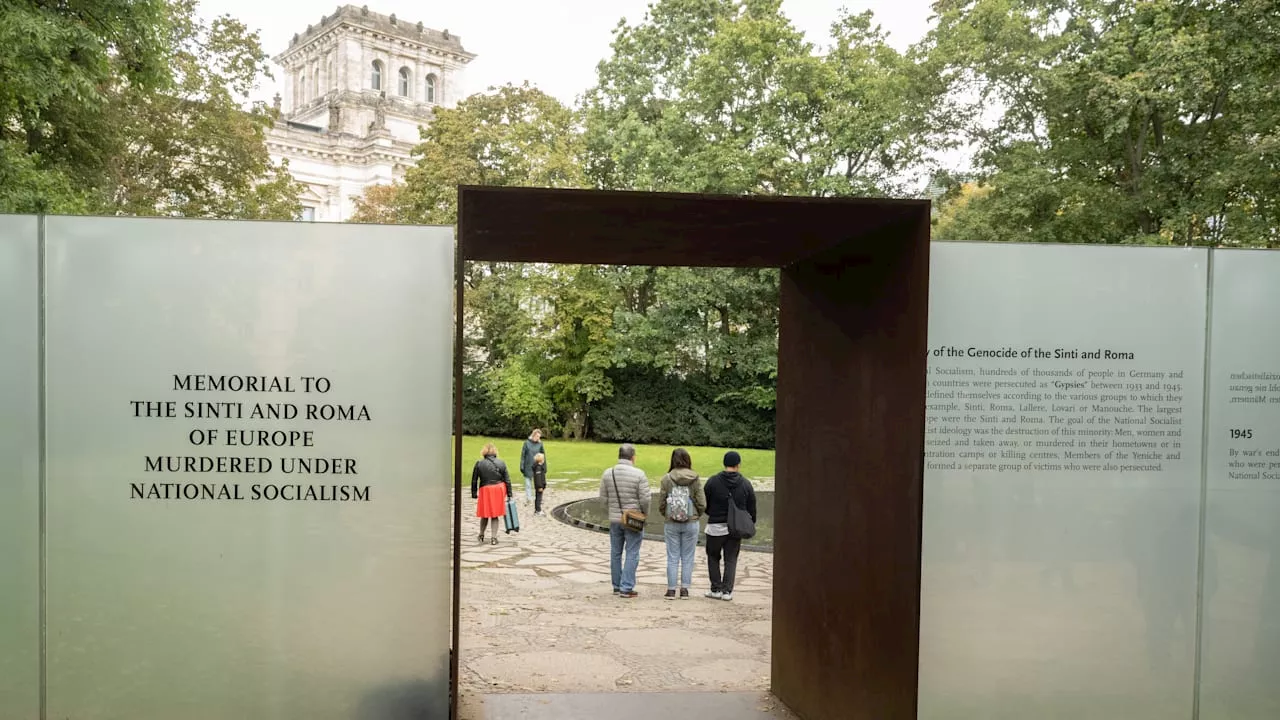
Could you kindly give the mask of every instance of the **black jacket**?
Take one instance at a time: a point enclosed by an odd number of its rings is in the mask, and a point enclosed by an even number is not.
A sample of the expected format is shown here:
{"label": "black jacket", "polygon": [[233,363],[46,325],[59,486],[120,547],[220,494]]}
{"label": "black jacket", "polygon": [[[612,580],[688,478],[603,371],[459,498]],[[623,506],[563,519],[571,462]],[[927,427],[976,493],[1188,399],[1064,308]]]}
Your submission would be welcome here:
{"label": "black jacket", "polygon": [[478,497],[478,488],[499,483],[505,484],[506,496],[511,497],[512,493],[508,471],[504,461],[496,457],[488,456],[476,462],[473,470],[471,484],[471,492],[472,498]]}
{"label": "black jacket", "polygon": [[754,522],[757,518],[756,495],[748,479],[736,472],[722,471],[708,479],[705,485],[707,523],[726,523],[731,494],[736,504],[747,511]]}

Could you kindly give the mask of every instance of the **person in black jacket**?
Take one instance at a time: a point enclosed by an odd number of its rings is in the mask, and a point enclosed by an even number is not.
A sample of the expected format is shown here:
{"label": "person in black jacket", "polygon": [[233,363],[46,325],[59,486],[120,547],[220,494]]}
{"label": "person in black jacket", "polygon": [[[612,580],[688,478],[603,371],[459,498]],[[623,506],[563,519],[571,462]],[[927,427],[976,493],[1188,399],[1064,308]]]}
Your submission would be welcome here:
{"label": "person in black jacket", "polygon": [[[708,479],[705,485],[707,524],[705,532],[705,543],[708,560],[711,590],[704,595],[709,598],[728,601],[732,600],[737,562],[741,547],[741,538],[730,537],[728,525],[728,511],[730,502],[747,511],[754,523],[757,519],[756,497],[751,483],[739,473],[741,458],[737,451],[728,451],[723,458],[724,470]],[[723,575],[720,567],[723,555]]]}
{"label": "person in black jacket", "polygon": [[512,493],[508,470],[504,462],[498,458],[496,446],[491,442],[483,447],[481,460],[477,461],[473,469],[471,484],[471,497],[477,500],[476,516],[480,518],[479,542],[483,543],[486,526],[492,521],[493,530],[491,544],[497,545],[498,519],[506,515],[506,499],[511,497]]}

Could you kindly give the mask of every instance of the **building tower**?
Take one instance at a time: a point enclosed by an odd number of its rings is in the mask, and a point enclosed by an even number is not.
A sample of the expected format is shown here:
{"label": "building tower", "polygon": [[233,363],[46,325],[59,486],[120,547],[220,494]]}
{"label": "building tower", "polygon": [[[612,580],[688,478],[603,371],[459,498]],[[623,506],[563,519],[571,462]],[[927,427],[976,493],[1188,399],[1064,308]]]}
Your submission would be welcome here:
{"label": "building tower", "polygon": [[272,160],[288,160],[290,174],[308,188],[301,198],[304,220],[345,221],[354,213],[354,202],[369,186],[400,180],[411,163],[410,151],[419,141],[419,127],[429,124],[437,107],[452,107],[458,99],[462,70],[476,56],[465,51],[457,35],[424,27],[422,22],[408,22],[347,4],[294,37],[288,48],[274,59],[284,71],[284,92],[275,96],[279,117],[266,136]]}

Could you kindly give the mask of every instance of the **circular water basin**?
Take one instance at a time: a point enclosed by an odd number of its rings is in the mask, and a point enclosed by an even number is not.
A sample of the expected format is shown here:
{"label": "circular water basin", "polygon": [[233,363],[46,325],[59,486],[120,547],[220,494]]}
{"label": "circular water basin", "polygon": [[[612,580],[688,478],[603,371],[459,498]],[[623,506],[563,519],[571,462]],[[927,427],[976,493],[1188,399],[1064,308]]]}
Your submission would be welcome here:
{"label": "circular water basin", "polygon": [[[551,514],[556,519],[583,529],[607,533],[609,529],[608,511],[602,498],[597,497],[570,502],[554,508]],[[758,551],[771,552],[773,547],[773,525],[774,493],[770,491],[756,491],[757,511],[756,536],[743,542],[743,549]],[[664,541],[664,519],[657,511],[657,496],[655,492],[649,512],[644,534],[645,539]],[[699,544],[705,544],[705,535],[700,531]],[[705,531],[705,516],[700,522],[700,529]]]}

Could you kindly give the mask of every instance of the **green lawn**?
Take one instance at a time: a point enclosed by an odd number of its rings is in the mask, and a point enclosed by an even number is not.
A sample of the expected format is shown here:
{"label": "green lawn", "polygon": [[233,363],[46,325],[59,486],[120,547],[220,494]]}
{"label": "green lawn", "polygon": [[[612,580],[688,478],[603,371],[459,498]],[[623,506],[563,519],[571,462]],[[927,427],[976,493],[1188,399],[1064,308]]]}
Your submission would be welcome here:
{"label": "green lawn", "polygon": [[[574,489],[593,489],[598,487],[602,472],[616,463],[618,444],[581,441],[545,440],[549,481],[558,481],[557,486]],[[463,436],[464,481],[469,480],[471,464],[480,458],[481,449],[486,442],[494,442],[498,449],[499,457],[507,462],[513,480],[519,481],[519,462],[523,440]],[[671,453],[675,446],[659,445],[637,445],[636,463],[646,474],[655,486],[668,469]],[[774,476],[774,450],[741,449],[740,453],[743,459],[741,470],[748,478]],[[692,457],[694,470],[705,478],[723,469],[721,460],[727,448],[699,447],[686,447]]]}

